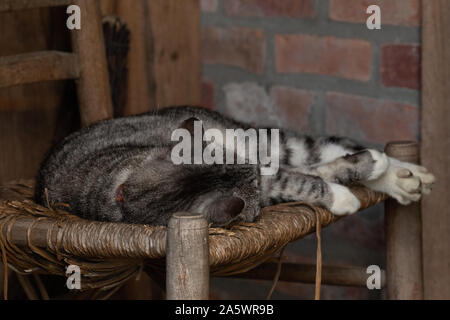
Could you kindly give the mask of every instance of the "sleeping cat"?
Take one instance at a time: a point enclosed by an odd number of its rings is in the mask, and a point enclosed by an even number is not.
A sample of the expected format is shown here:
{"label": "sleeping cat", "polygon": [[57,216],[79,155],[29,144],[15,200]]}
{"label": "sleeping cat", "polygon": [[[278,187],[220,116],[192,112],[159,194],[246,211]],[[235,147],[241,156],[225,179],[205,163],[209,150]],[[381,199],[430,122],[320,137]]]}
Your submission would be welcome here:
{"label": "sleeping cat", "polygon": [[[352,214],[360,209],[360,202],[345,185],[360,183],[374,190],[386,193],[404,205],[420,199],[422,195],[430,192],[435,178],[424,167],[396,160],[379,151],[365,148],[345,138],[329,137],[312,138],[287,130],[280,130],[278,154],[270,154],[279,160],[279,168],[275,175],[260,175],[261,164],[251,164],[247,160],[242,164],[174,164],[171,157],[173,147],[172,134],[175,129],[184,129],[193,134],[194,123],[200,120],[204,130],[217,129],[223,132],[227,129],[240,128],[247,130],[251,126],[233,120],[218,113],[201,108],[187,107],[173,107],[141,115],[103,121],[83,129],[69,136],[52,149],[40,170],[37,178],[36,201],[45,206],[50,203],[62,202],[69,205],[69,211],[86,219],[155,225],[166,225],[172,214],[181,211],[202,213],[213,226],[225,226],[235,221],[252,221],[258,216],[261,207],[287,201],[302,201],[327,208],[336,215]],[[243,157],[248,160],[248,152],[235,150],[235,158]],[[221,146],[224,150],[228,148],[228,141]]]}

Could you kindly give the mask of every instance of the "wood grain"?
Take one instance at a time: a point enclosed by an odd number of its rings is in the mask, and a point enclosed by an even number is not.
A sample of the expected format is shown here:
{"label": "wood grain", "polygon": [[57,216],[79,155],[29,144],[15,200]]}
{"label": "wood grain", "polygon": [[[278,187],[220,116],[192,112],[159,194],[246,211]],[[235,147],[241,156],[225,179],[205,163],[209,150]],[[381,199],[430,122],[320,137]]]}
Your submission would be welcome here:
{"label": "wood grain", "polygon": [[4,112],[0,113],[0,145],[2,151],[0,157],[0,182],[5,182],[19,178],[33,178],[37,171],[45,153],[50,147],[54,132],[56,117],[55,111],[51,109],[38,109],[36,110],[28,110],[20,112]]}
{"label": "wood grain", "polygon": [[117,1],[115,0],[100,0],[101,7],[101,11],[103,16],[115,15],[116,13],[116,6]]}
{"label": "wood grain", "polygon": [[23,10],[39,8],[47,7],[60,6],[69,5],[74,2],[71,0],[0,0],[0,12],[6,12],[19,10]]}
{"label": "wood grain", "polygon": [[[61,135],[67,134],[72,126],[66,121],[57,121],[60,113],[68,114],[73,108],[74,102],[64,100],[73,97],[68,90],[67,81],[51,81],[53,82],[36,83],[6,88],[0,88],[0,149],[0,182],[4,183],[10,180],[22,178],[33,178],[45,154],[53,141],[57,127],[63,128]],[[41,9],[16,12],[0,13],[0,57],[16,55],[24,52],[43,51],[51,50],[64,51],[70,49],[61,44],[54,47],[49,47],[55,38],[59,38],[59,33],[64,33],[65,29],[54,29],[51,20],[49,9]],[[64,16],[64,12],[57,12],[57,16]],[[76,122],[76,118],[69,121]]]}
{"label": "wood grain", "polygon": [[170,220],[168,225],[167,234],[166,275],[167,300],[188,300],[209,299],[209,267],[208,224],[205,218],[201,215],[194,215],[187,213],[175,213]]}
{"label": "wood grain", "polygon": [[112,118],[113,114],[112,99],[110,90],[102,25],[100,5],[99,1],[85,0],[74,0],[73,3],[81,7],[82,25],[81,30],[75,30],[71,31],[73,50],[78,56],[80,71],[80,76],[77,82],[78,100],[82,125],[86,126],[101,120]]}
{"label": "wood grain", "polygon": [[426,167],[437,177],[436,185],[431,194],[423,198],[422,205],[423,237],[424,299],[450,299],[450,208],[449,201],[450,179],[450,73],[450,22],[448,18],[450,14],[450,0],[431,0],[422,2],[423,11],[422,42],[422,132],[421,163]]}
{"label": "wood grain", "polygon": [[[386,241],[386,263],[387,285],[387,293],[388,299],[397,300],[418,300],[423,299],[422,253],[420,204],[416,203],[406,206],[399,204],[395,199],[388,199],[385,203]],[[415,142],[394,142],[388,144],[385,149],[386,154],[401,161],[415,163],[419,163],[419,145]]]}
{"label": "wood grain", "polygon": [[128,66],[128,74],[127,99],[125,109],[125,115],[132,115],[147,112],[156,108],[156,101],[153,64],[153,39],[147,0],[136,0],[132,1],[117,1],[117,13],[123,21],[127,24],[130,31],[130,47],[127,64]]}
{"label": "wood grain", "polygon": [[[34,177],[40,164],[51,144],[72,131],[78,124],[77,116],[70,117],[74,109],[76,101],[73,86],[73,81],[48,81],[50,82],[35,83],[0,89],[0,184],[11,180]],[[6,12],[0,12],[0,57],[22,54],[28,52],[56,50],[66,52],[70,50],[70,43],[65,23],[66,16],[64,8],[42,8],[22,11]],[[9,280],[10,289],[15,287],[16,277]],[[16,6],[25,2],[13,0],[9,2]],[[0,3],[3,7],[1,11],[5,11],[5,1]],[[39,1],[40,6],[46,1]]]}
{"label": "wood grain", "polygon": [[200,31],[200,6],[198,0],[187,0],[183,1],[171,0],[136,0],[132,2],[125,0],[102,0],[102,9],[105,14],[115,13],[126,22],[130,30],[130,49],[128,57],[128,66],[129,70],[127,102],[125,110],[125,114],[129,115],[142,113],[153,109],[179,105],[202,105]]}
{"label": "wood grain", "polygon": [[200,16],[199,0],[147,0],[149,5],[152,32],[153,36],[154,63],[154,77],[156,85],[156,102],[158,108],[180,105],[201,105],[202,99],[201,83]]}
{"label": "wood grain", "polygon": [[[326,285],[351,286],[367,287],[367,280],[370,275],[366,273],[366,268],[357,267],[329,266],[323,266],[321,284]],[[316,265],[309,265],[293,263],[282,263],[279,281],[283,281],[303,283],[315,283],[316,269]],[[236,278],[240,278],[266,280],[272,281],[277,269],[277,262],[267,262],[245,273],[237,274],[230,276]],[[385,284],[385,271],[381,269],[381,288],[384,288]]]}
{"label": "wood grain", "polygon": [[55,51],[43,51],[3,57],[0,57],[0,88],[37,82],[57,80],[74,79],[79,78],[79,72],[77,56],[75,54]]}

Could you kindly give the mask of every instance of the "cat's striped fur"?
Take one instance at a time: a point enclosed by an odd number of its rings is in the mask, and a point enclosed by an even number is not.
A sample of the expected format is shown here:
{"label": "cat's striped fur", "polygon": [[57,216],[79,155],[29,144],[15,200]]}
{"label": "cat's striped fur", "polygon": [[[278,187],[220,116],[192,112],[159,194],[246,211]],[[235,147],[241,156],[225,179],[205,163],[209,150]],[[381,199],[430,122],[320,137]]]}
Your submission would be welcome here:
{"label": "cat's striped fur", "polygon": [[[83,129],[69,136],[52,149],[39,171],[36,190],[36,200],[45,206],[48,202],[61,202],[69,204],[69,211],[88,219],[159,225],[165,225],[173,213],[179,211],[201,212],[214,225],[221,226],[237,220],[253,221],[259,213],[261,206],[288,201],[304,201],[329,208],[335,214],[351,214],[359,209],[360,203],[345,186],[358,181],[376,190],[387,192],[404,204],[419,199],[422,192],[427,193],[435,178],[423,168],[394,161],[381,152],[366,149],[346,138],[324,137],[314,139],[288,130],[280,130],[279,172],[272,176],[260,176],[258,165],[204,165],[173,165],[170,156],[173,145],[171,133],[191,119],[201,120],[205,129],[214,128],[221,130],[237,128],[248,129],[249,125],[235,121],[218,113],[201,108],[175,107],[141,115],[104,121]],[[397,172],[406,168],[411,176],[401,178]]]}

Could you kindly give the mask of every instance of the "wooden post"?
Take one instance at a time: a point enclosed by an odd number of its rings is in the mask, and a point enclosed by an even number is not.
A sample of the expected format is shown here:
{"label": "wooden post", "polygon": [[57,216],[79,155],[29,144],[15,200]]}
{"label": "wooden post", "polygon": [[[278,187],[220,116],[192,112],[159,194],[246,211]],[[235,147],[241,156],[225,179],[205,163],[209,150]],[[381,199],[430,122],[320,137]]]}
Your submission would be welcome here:
{"label": "wooden post", "polygon": [[[367,272],[366,268],[353,266],[322,266],[321,283],[324,285],[349,286],[362,287],[367,288],[367,280],[369,276]],[[298,283],[310,283],[314,284],[316,280],[316,265],[311,265],[285,262],[281,264],[282,270],[279,277],[279,281],[293,282]],[[264,280],[273,281],[275,273],[277,272],[278,262],[267,262],[259,266],[244,273],[234,274],[229,277],[259,280]],[[385,288],[385,271],[381,269],[381,288]]]}
{"label": "wooden post", "polygon": [[[130,31],[130,50],[127,58],[128,74],[127,97],[124,115],[133,115],[147,112],[156,108],[156,100],[155,93],[156,87],[153,77],[154,72],[153,69],[153,38],[148,5],[147,0],[139,0],[127,1],[122,0],[117,2],[117,13],[124,21],[127,25]],[[179,3],[180,7],[183,4]]]}
{"label": "wooden post", "polygon": [[197,300],[209,298],[209,266],[208,225],[206,219],[201,215],[194,215],[187,213],[175,213],[169,222],[167,236],[166,273],[166,287],[168,300]]}
{"label": "wooden post", "polygon": [[[422,250],[420,204],[416,203],[406,206],[401,205],[393,199],[386,200],[385,207],[387,258],[386,274],[388,299],[423,299],[422,256]],[[419,162],[419,145],[415,142],[392,142],[387,145],[385,151],[388,155],[402,161],[417,163]]]}
{"label": "wooden post", "polygon": [[117,2],[116,0],[100,0],[101,12],[103,17],[107,16],[114,15],[116,14],[116,10]]}
{"label": "wooden post", "polygon": [[421,163],[435,175],[437,180],[434,188],[430,195],[423,198],[422,205],[423,241],[424,295],[424,299],[450,299],[450,210],[449,201],[450,179],[450,112],[449,108],[450,94],[450,22],[448,18],[450,14],[450,0],[433,0],[431,1],[422,1],[422,93],[421,120]]}
{"label": "wooden post", "polygon": [[0,88],[37,82],[45,81],[69,79],[75,79],[79,77],[77,58],[75,54],[55,51],[41,51],[4,57],[0,57]]}
{"label": "wooden post", "polygon": [[201,71],[202,67],[201,56],[200,0],[147,0],[149,9],[152,34],[153,63],[152,68],[154,80],[156,84],[156,103],[158,109],[169,106],[185,105],[198,106],[202,104],[202,92]]}
{"label": "wooden post", "polygon": [[75,30],[71,31],[73,50],[78,56],[80,71],[80,77],[77,81],[78,100],[82,125],[85,126],[104,119],[112,118],[113,114],[112,100],[110,91],[105,49],[103,33],[101,20],[100,5],[98,1],[86,0],[74,0],[73,3],[79,6],[81,10],[81,30]]}

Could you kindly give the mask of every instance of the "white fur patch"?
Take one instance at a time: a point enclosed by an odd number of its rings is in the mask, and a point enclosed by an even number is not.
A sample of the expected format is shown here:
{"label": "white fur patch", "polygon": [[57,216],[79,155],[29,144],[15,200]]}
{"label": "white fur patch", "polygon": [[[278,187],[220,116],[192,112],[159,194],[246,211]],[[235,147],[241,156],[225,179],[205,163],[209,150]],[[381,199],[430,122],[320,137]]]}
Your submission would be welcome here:
{"label": "white fur patch", "polygon": [[342,157],[346,155],[346,154],[353,153],[341,146],[336,144],[328,144],[321,147],[321,160],[319,165],[323,164],[328,163],[340,157]]}
{"label": "white fur patch", "polygon": [[287,148],[291,151],[290,165],[296,167],[300,167],[305,166],[308,156],[308,152],[303,142],[297,138],[292,137],[287,140],[286,144]]}
{"label": "white fur patch", "polygon": [[374,161],[373,171],[372,172],[368,178],[368,180],[374,180],[378,178],[384,173],[385,173],[389,166],[389,163],[388,158],[386,154],[372,149],[368,149]]}
{"label": "white fur patch", "polygon": [[361,206],[360,202],[347,187],[334,183],[328,183],[333,197],[333,202],[330,208],[329,208],[332,213],[336,215],[345,215],[352,214],[358,211]]}

